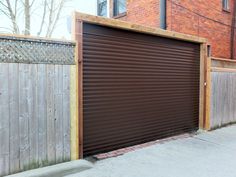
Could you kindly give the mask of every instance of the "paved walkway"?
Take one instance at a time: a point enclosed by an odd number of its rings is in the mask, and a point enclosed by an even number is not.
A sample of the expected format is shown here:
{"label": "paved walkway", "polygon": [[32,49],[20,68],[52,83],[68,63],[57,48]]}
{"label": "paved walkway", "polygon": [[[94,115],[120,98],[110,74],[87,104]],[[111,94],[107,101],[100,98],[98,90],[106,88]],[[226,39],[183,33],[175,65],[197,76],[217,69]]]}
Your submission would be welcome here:
{"label": "paved walkway", "polygon": [[158,144],[128,153],[121,156],[103,160],[96,162],[93,168],[71,176],[69,177],[236,177],[236,125],[201,134],[191,137],[175,140],[162,144]]}

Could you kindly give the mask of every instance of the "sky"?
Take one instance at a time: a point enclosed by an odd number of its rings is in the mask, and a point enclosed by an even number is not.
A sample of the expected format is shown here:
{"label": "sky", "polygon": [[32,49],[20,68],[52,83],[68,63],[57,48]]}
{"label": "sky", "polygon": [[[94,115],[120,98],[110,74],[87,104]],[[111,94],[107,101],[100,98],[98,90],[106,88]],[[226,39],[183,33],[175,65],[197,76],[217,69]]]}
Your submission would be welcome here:
{"label": "sky", "polygon": [[[69,0],[65,6],[61,14],[61,17],[54,32],[52,36],[53,38],[64,39],[71,39],[70,28],[70,21],[69,19],[74,11],[77,11],[94,15],[96,15],[96,0]],[[32,35],[36,35],[39,29],[39,25],[41,21],[42,13],[42,9],[38,8],[37,10],[38,3],[41,1],[37,0],[36,1],[35,8],[32,9],[34,15],[32,16],[31,25],[31,30]],[[9,33],[9,30],[5,29],[11,27],[11,22],[2,14],[0,14],[0,33]],[[24,25],[24,19],[23,15],[19,16],[18,17],[18,22],[20,27]],[[0,0],[0,1],[4,1],[5,0]]]}

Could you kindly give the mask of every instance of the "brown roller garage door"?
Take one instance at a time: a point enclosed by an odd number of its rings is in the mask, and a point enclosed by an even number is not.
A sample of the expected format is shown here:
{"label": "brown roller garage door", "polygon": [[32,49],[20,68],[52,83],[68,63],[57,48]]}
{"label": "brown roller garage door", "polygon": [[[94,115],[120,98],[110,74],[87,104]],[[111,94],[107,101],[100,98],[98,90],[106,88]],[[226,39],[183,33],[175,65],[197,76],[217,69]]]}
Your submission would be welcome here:
{"label": "brown roller garage door", "polygon": [[85,156],[91,155],[158,139],[186,132],[198,130],[199,106],[199,81],[200,59],[200,45],[193,43],[160,37],[152,35],[112,28],[88,23],[84,23],[83,26],[83,151]]}

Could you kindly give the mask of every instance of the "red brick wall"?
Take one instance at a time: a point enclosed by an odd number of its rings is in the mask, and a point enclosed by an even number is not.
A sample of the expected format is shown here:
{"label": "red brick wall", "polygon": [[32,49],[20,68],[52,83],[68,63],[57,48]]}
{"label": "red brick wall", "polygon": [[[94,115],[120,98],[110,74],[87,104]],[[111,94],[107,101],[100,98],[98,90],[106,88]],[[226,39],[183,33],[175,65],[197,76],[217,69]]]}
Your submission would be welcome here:
{"label": "red brick wall", "polygon": [[126,16],[121,18],[121,19],[126,20],[131,22],[140,24],[142,25],[155,27],[159,26],[159,0],[127,0],[127,14]]}
{"label": "red brick wall", "polygon": [[[230,58],[230,53],[231,49],[230,45],[231,33],[231,26],[233,13],[233,1],[235,0],[230,0],[230,13],[222,10],[222,1],[220,0],[167,0],[167,29],[170,30],[183,33],[195,35],[207,38],[212,47],[212,55],[216,57]],[[129,21],[140,24],[155,27],[159,27],[159,0],[128,0],[127,5],[127,15],[122,19]],[[236,55],[236,48],[235,53]]]}
{"label": "red brick wall", "polygon": [[222,11],[222,0],[197,0],[193,1],[185,0],[174,0],[170,1],[168,0],[167,3],[167,29],[183,33],[195,35],[207,38],[212,47],[212,55],[216,57],[230,58],[230,53],[231,49],[230,45],[231,35],[231,27],[233,12],[232,14],[233,8],[233,0],[231,0],[230,9],[230,13]]}

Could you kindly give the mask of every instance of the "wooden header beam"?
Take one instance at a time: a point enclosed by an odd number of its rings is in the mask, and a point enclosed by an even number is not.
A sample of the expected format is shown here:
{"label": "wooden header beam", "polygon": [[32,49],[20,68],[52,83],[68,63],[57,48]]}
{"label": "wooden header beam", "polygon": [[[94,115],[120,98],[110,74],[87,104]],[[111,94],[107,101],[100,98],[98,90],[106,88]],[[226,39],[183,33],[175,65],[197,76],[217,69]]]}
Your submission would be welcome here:
{"label": "wooden header beam", "polygon": [[126,30],[138,32],[148,34],[169,38],[186,41],[197,43],[206,43],[207,41],[207,39],[196,36],[189,35],[171,31],[165,30],[159,29],[161,28],[156,28],[144,26],[133,23],[128,22],[115,19],[96,16],[86,14],[77,12],[74,12],[74,17],[78,20],[94,24],[98,24],[99,25],[112,27]]}

